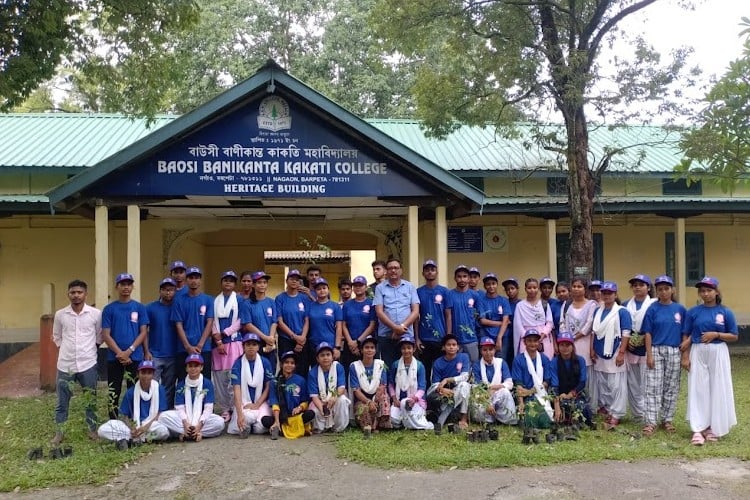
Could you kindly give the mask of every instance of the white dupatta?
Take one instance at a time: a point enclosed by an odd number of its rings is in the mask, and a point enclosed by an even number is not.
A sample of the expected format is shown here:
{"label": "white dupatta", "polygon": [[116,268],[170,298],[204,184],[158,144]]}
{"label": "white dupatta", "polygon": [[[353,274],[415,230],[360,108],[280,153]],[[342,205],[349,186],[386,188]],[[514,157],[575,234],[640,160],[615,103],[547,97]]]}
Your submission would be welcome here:
{"label": "white dupatta", "polygon": [[396,398],[400,397],[401,392],[406,392],[407,396],[412,397],[418,390],[418,361],[413,357],[408,369],[406,368],[402,357],[398,360],[397,370],[395,378],[395,386]]}
{"label": "white dupatta", "polygon": [[256,389],[255,394],[258,395],[258,391],[262,391],[264,376],[264,370],[261,356],[257,355],[254,364],[253,370],[251,371],[249,361],[245,355],[242,356],[241,383],[242,390],[241,393],[243,406],[255,403],[250,396],[248,388],[249,387]]}
{"label": "white dupatta", "polygon": [[[134,398],[133,419],[137,427],[148,424],[155,419],[159,412],[159,383],[152,379],[148,394],[141,389],[140,381],[135,384],[134,389]],[[141,401],[149,401],[150,405],[148,417],[145,422],[141,422],[141,417],[140,413],[141,405]]]}
{"label": "white dupatta", "polygon": [[531,376],[534,384],[535,391],[534,395],[538,402],[543,405],[546,412],[550,419],[553,418],[553,411],[550,402],[547,398],[547,392],[543,384],[544,371],[540,353],[538,353],[534,361],[532,361],[528,353],[524,352],[523,354],[525,358],[528,372]]}
{"label": "white dupatta", "polygon": [[653,303],[658,299],[647,297],[642,302],[640,309],[636,309],[637,306],[635,298],[633,298],[627,302],[626,307],[632,318],[632,331],[640,333],[641,331],[642,323],[645,317],[646,312],[652,303]]}
{"label": "white dupatta", "polygon": [[322,368],[318,364],[318,374],[317,376],[319,396],[321,400],[326,400],[330,394],[336,394],[338,385],[337,374],[337,368],[339,364],[335,359],[329,369],[327,381]]}
{"label": "white dupatta", "polygon": [[487,366],[484,359],[480,359],[480,372],[482,380],[482,383],[492,386],[499,385],[503,384],[502,373],[502,366],[503,360],[500,358],[493,358],[492,365],[494,369],[493,376],[491,381],[488,380],[487,373]]}
{"label": "white dupatta", "polygon": [[368,394],[374,394],[381,384],[381,378],[383,370],[385,367],[385,362],[379,359],[375,359],[373,365],[373,373],[371,378],[368,378],[364,364],[361,360],[355,361],[355,371],[357,375],[360,388],[362,391]]}
{"label": "white dupatta", "polygon": [[[185,383],[184,387],[185,393],[185,409],[188,422],[192,425],[198,425],[203,409],[204,392],[203,391],[203,376],[201,373],[198,378],[199,379],[193,380],[188,377],[185,378]],[[193,399],[192,389],[195,389],[195,396]]]}
{"label": "white dupatta", "polygon": [[593,329],[598,340],[604,339],[604,344],[603,353],[605,358],[611,358],[613,354],[615,339],[621,338],[622,334],[620,327],[619,312],[620,306],[615,303],[607,316],[604,320],[600,319],[605,308],[601,307],[595,312],[593,325]]}

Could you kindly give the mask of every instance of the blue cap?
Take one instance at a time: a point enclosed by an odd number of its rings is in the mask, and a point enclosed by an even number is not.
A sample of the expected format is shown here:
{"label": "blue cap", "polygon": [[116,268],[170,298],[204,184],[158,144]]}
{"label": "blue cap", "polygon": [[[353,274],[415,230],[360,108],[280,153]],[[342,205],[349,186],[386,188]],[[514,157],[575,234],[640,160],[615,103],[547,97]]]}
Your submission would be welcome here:
{"label": "blue cap", "polygon": [[149,369],[151,370],[155,370],[155,363],[151,360],[142,360],[139,364],[137,370],[138,368],[138,371]]}
{"label": "blue cap", "polygon": [[616,283],[611,281],[605,281],[601,283],[601,291],[603,292],[607,291],[608,292],[617,292],[618,288]]}
{"label": "blue cap", "polygon": [[636,275],[632,277],[628,282],[632,285],[635,281],[640,281],[650,286],[651,285],[651,281],[649,276],[644,274],[636,274]]}
{"label": "blue cap", "polygon": [[371,335],[369,335],[363,339],[360,344],[363,346],[367,343],[369,342],[372,343],[377,346],[378,340],[377,338]]}
{"label": "blue cap", "polygon": [[488,280],[492,280],[499,281],[498,276],[494,273],[488,273],[484,276],[483,281],[484,282],[486,282]]}
{"label": "blue cap", "polygon": [[221,280],[225,279],[226,278],[233,278],[236,282],[238,278],[236,273],[232,270],[228,270],[221,274]]}
{"label": "blue cap", "polygon": [[135,281],[133,275],[129,273],[121,273],[116,276],[115,282],[115,286],[121,282],[125,281],[129,281],[133,282]]}
{"label": "blue cap", "polygon": [[654,285],[656,286],[660,284],[667,284],[674,287],[674,283],[671,277],[667,275],[662,275],[657,277],[656,277],[654,281]]}
{"label": "blue cap", "polygon": [[404,343],[408,343],[413,345],[417,345],[416,344],[415,338],[411,335],[406,334],[402,336],[399,341],[399,345]]}
{"label": "blue cap", "polygon": [[360,284],[365,285],[369,284],[367,278],[361,275],[355,277],[352,281],[352,285]]}
{"label": "blue cap", "polygon": [[173,279],[169,277],[168,277],[161,280],[159,287],[160,288],[164,287],[166,285],[170,285],[176,287],[177,285],[176,281]]}
{"label": "blue cap", "polygon": [[197,275],[202,276],[202,272],[200,268],[196,266],[190,266],[186,271],[186,275],[188,276],[193,275]]}
{"label": "blue cap", "polygon": [[502,282],[502,286],[505,287],[509,284],[514,284],[517,288],[519,285],[519,283],[517,279],[513,277],[509,277]]}
{"label": "blue cap", "polygon": [[186,357],[185,364],[192,363],[190,362],[197,363],[204,365],[204,360],[203,358],[200,354],[194,353],[192,354],[191,354]]}
{"label": "blue cap", "polygon": [[481,275],[481,274],[478,268],[476,267],[472,267],[469,269],[469,273],[470,275],[472,274]]}
{"label": "blue cap", "polygon": [[255,342],[259,344],[261,343],[261,339],[260,338],[257,334],[253,333],[247,333],[242,337],[242,341],[243,343],[250,342]]}
{"label": "blue cap", "polygon": [[326,350],[333,352],[333,346],[326,342],[321,342],[318,346],[316,350],[316,354],[319,354],[321,351]]}
{"label": "blue cap", "polygon": [[492,346],[493,348],[496,347],[496,342],[490,337],[483,337],[480,341],[479,343],[480,347],[487,346]]}
{"label": "blue cap", "polygon": [[568,332],[560,332],[557,337],[557,343],[561,343],[565,342],[574,343],[575,339],[574,335],[572,333]]}
{"label": "blue cap", "polygon": [[523,338],[534,336],[541,337],[541,335],[538,331],[538,330],[531,328],[533,329],[526,330],[522,337]]}
{"label": "blue cap", "polygon": [[454,274],[462,270],[467,272],[468,274],[470,271],[469,267],[463,264],[459,264],[454,270]]}
{"label": "blue cap", "polygon": [[591,288],[597,287],[601,288],[602,286],[602,281],[598,280],[591,280],[588,286],[589,290]]}
{"label": "blue cap", "polygon": [[551,277],[547,276],[540,278],[539,283],[540,285],[544,283],[550,283],[554,286],[555,282]]}
{"label": "blue cap", "polygon": [[280,361],[284,362],[283,361],[288,358],[293,358],[296,362],[297,357],[296,353],[293,351],[287,351],[280,355]]}
{"label": "blue cap", "polygon": [[705,276],[698,282],[695,285],[696,288],[705,287],[716,289],[719,285],[719,281],[715,278],[709,276]]}
{"label": "blue cap", "polygon": [[299,270],[295,269],[293,269],[289,271],[286,277],[288,279],[291,277],[296,277],[301,278],[302,276]]}
{"label": "blue cap", "polygon": [[257,271],[252,274],[252,281],[254,282],[261,279],[270,280],[271,278],[270,276],[263,271]]}
{"label": "blue cap", "polygon": [[186,263],[180,260],[176,260],[170,264],[170,271],[172,271],[176,269],[187,269]]}
{"label": "blue cap", "polygon": [[423,264],[423,269],[427,267],[433,267],[437,268],[437,265],[435,261],[431,259],[427,259]]}
{"label": "blue cap", "polygon": [[316,280],[313,285],[313,288],[317,288],[318,286],[325,285],[326,285],[327,287],[328,283],[326,279],[321,277]]}

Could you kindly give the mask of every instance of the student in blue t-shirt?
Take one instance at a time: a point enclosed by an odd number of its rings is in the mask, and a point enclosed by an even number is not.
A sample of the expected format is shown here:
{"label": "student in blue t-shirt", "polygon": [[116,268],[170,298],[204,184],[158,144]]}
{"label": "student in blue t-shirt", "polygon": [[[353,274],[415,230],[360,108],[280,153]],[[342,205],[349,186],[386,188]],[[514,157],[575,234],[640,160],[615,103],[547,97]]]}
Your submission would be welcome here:
{"label": "student in blue t-shirt", "polygon": [[367,297],[367,279],[363,276],[356,276],[352,281],[352,286],[354,297],[345,302],[342,309],[343,319],[342,331],[344,343],[344,349],[340,361],[347,371],[350,364],[357,360],[361,353],[361,343],[367,337],[374,334],[377,322],[372,300]]}
{"label": "student in blue t-shirt", "polygon": [[115,284],[118,295],[118,299],[105,306],[102,312],[102,338],[109,348],[107,359],[107,379],[112,399],[109,411],[110,419],[117,419],[123,379],[124,377],[128,388],[133,387],[137,375],[136,370],[138,363],[144,359],[143,345],[146,340],[149,321],[146,308],[139,302],[131,299],[135,277],[128,273],[121,273],[116,277]]}
{"label": "student in blue t-shirt", "polygon": [[289,271],[286,278],[286,290],[275,297],[275,305],[277,314],[278,348],[281,353],[292,351],[296,354],[295,365],[298,374],[306,377],[310,364],[305,347],[309,331],[308,309],[311,301],[308,295],[300,291],[302,277],[300,271],[294,269]]}
{"label": "student in blue t-shirt", "polygon": [[277,316],[275,301],[267,295],[268,283],[271,277],[263,271],[253,272],[253,290],[248,299],[243,302],[240,311],[240,319],[244,332],[254,333],[260,337],[262,342],[261,355],[269,361],[272,373],[276,374],[277,338],[276,340]]}
{"label": "student in blue t-shirt", "polygon": [[166,278],[161,281],[159,289],[159,299],[152,302],[146,306],[149,322],[146,346],[147,352],[146,357],[154,360],[155,370],[155,378],[162,386],[166,392],[167,408],[174,407],[176,376],[176,356],[178,341],[176,330],[171,319],[171,311],[176,291],[176,282],[171,278]]}
{"label": "student in blue t-shirt", "polygon": [[190,353],[202,354],[205,362],[202,371],[203,375],[210,378],[212,368],[211,347],[211,337],[214,315],[214,299],[210,296],[201,292],[202,272],[198,267],[192,266],[187,269],[187,293],[178,295],[173,306],[171,318],[175,323],[179,341],[177,355],[177,373],[178,379],[184,379],[187,374],[185,360]]}
{"label": "student in blue t-shirt", "polygon": [[426,283],[417,289],[417,294],[420,302],[419,307],[419,320],[415,325],[415,336],[417,351],[424,366],[427,378],[431,375],[433,362],[443,354],[441,342],[446,333],[446,300],[448,293],[448,289],[438,283],[438,268],[434,260],[425,260],[422,273]]}
{"label": "student in blue t-shirt", "polygon": [[316,359],[318,346],[324,342],[332,347],[334,360],[338,360],[341,354],[343,333],[342,332],[343,314],[340,306],[329,299],[329,286],[326,278],[319,278],[312,286],[317,299],[309,305],[309,315],[310,331],[308,337],[307,347],[309,359]]}
{"label": "student in blue t-shirt", "polygon": [[498,277],[493,273],[489,273],[483,278],[483,282],[486,293],[479,296],[478,303],[478,313],[480,328],[483,337],[488,337],[495,341],[495,355],[500,358],[503,347],[503,340],[510,324],[510,305],[505,297],[498,295]]}
{"label": "student in blue t-shirt", "polygon": [[427,394],[427,400],[428,410],[437,416],[437,421],[435,425],[435,432],[439,434],[443,426],[454,411],[459,411],[459,426],[463,429],[468,428],[468,409],[470,390],[469,382],[471,363],[467,353],[459,352],[460,348],[456,336],[448,333],[443,339],[442,344],[444,355],[436,360],[433,364],[430,387]]}
{"label": "student in blue t-shirt", "polygon": [[462,351],[468,355],[472,363],[479,359],[477,328],[477,309],[478,293],[469,288],[469,268],[460,264],[454,271],[455,288],[448,292],[446,304],[446,333],[455,335]]}

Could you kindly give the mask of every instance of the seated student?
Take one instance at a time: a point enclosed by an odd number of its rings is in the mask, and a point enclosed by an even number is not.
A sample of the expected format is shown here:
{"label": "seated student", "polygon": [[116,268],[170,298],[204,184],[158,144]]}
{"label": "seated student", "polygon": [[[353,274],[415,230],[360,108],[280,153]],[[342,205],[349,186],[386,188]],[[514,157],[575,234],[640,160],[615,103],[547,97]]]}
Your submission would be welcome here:
{"label": "seated student", "polygon": [[298,355],[292,351],[287,351],[280,356],[281,369],[278,375],[272,379],[269,394],[269,402],[274,416],[265,416],[261,418],[261,422],[265,428],[270,429],[271,440],[276,440],[280,433],[288,438],[294,438],[301,437],[289,422],[290,417],[299,416],[303,427],[301,431],[304,436],[304,427],[314,419],[314,413],[309,407],[309,397],[307,387],[307,381],[300,375],[296,373],[296,360]]}
{"label": "seated student", "polygon": [[591,428],[595,427],[585,388],[587,381],[586,363],[584,358],[576,354],[575,345],[575,338],[571,332],[561,332],[557,337],[559,353],[551,362],[554,375],[552,379],[558,382],[556,386],[551,387],[551,392],[556,396],[554,402],[554,421],[567,425],[579,423],[584,423]]}
{"label": "seated student", "polygon": [[517,423],[516,406],[512,395],[513,382],[508,365],[502,358],[496,358],[496,341],[489,337],[484,337],[480,342],[480,350],[481,358],[471,366],[475,386],[484,385],[487,389],[490,399],[484,404],[474,404],[472,415],[474,421],[481,423],[500,423],[513,425]]}
{"label": "seated student", "polygon": [[456,336],[449,334],[442,339],[443,350],[445,354],[434,362],[431,380],[432,384],[428,390],[427,397],[428,410],[438,414],[437,422],[434,432],[439,433],[453,411],[457,409],[460,415],[459,422],[459,427],[465,430],[468,426],[468,405],[470,392],[469,377],[470,362],[469,357],[466,353],[459,353],[459,345]]}
{"label": "seated student", "polygon": [[265,429],[262,423],[262,417],[271,415],[271,411],[267,401],[269,393],[270,381],[272,377],[271,366],[267,358],[260,356],[261,339],[257,334],[249,333],[244,335],[243,340],[244,355],[239,358],[233,366],[231,378],[233,386],[235,409],[227,429],[228,434],[237,434],[242,438],[247,438],[251,432],[258,434],[264,433]]}
{"label": "seated student", "polygon": [[204,364],[203,358],[200,354],[192,353],[186,358],[187,376],[184,380],[177,383],[175,403],[175,409],[160,414],[159,421],[169,429],[171,435],[179,437],[180,441],[189,440],[199,442],[204,437],[209,438],[219,436],[224,429],[224,420],[221,416],[214,414],[214,386],[210,379],[204,378],[201,372]]}
{"label": "seated student", "polygon": [[394,428],[403,428],[416,430],[433,430],[434,425],[426,419],[426,402],[423,397],[426,391],[426,374],[424,365],[414,357],[415,347],[415,338],[409,335],[403,335],[400,340],[399,344],[402,357],[393,364],[389,374],[389,388],[392,404],[390,412],[391,423]]}
{"label": "seated student", "polygon": [[315,415],[314,422],[314,432],[319,433],[325,431],[341,432],[346,429],[349,424],[351,402],[346,396],[346,378],[343,366],[334,360],[333,346],[326,342],[321,342],[317,347],[316,359],[318,363],[312,367],[308,375],[308,388],[311,398],[313,411]]}
{"label": "seated student", "polygon": [[539,345],[541,340],[541,334],[535,329],[528,329],[521,338],[526,349],[515,357],[512,369],[512,375],[516,388],[517,403],[519,414],[523,420],[524,428],[549,428],[553,417],[553,410],[546,390],[557,383],[552,380],[553,372],[550,359],[538,352]]}
{"label": "seated student", "polygon": [[387,390],[387,368],[383,360],[375,358],[377,347],[377,339],[371,335],[363,340],[361,345],[362,359],[352,363],[349,368],[349,385],[352,391],[354,402],[355,420],[367,437],[371,432],[375,432],[380,428],[391,428],[390,419],[390,402]]}
{"label": "seated student", "polygon": [[164,389],[159,383],[154,380],[155,366],[154,362],[150,360],[142,360],[138,367],[138,382],[127,390],[121,402],[119,409],[119,420],[110,420],[101,425],[98,430],[99,438],[116,442],[118,450],[126,450],[131,442],[140,443],[147,441],[163,441],[169,437],[169,429],[158,421],[159,413],[167,409],[167,401]]}

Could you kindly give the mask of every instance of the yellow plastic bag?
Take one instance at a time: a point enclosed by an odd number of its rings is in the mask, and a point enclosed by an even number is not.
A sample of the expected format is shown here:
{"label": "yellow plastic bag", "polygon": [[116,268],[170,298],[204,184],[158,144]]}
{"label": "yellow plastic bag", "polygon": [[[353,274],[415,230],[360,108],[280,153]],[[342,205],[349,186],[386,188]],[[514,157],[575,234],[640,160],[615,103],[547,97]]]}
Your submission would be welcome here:
{"label": "yellow plastic bag", "polygon": [[281,428],[283,433],[286,438],[291,439],[296,439],[305,436],[305,426],[302,419],[302,413],[288,417],[286,422],[281,423]]}

